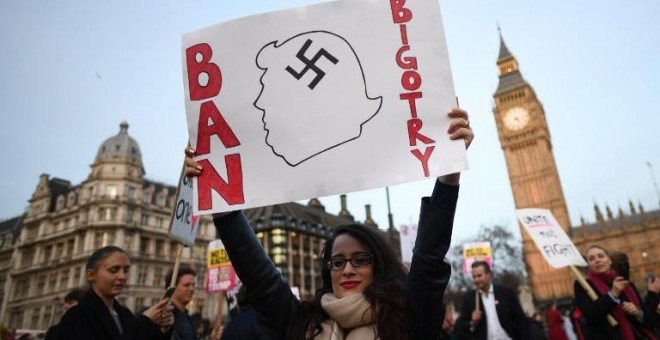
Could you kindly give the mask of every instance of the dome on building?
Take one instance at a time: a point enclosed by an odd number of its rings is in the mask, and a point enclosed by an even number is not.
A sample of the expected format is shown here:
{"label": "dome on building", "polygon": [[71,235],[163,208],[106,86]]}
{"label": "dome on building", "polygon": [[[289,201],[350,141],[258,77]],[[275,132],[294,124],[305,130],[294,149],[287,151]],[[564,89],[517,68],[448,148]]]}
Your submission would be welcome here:
{"label": "dome on building", "polygon": [[138,144],[133,138],[128,135],[128,130],[129,124],[124,120],[120,125],[120,130],[118,134],[109,138],[100,145],[97,155],[97,159],[116,156],[132,158],[141,162],[141,152]]}

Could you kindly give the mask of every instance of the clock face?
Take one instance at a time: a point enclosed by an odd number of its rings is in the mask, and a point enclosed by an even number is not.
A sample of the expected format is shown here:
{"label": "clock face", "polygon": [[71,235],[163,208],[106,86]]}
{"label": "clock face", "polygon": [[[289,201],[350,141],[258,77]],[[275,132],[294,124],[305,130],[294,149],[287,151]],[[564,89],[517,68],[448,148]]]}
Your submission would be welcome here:
{"label": "clock face", "polygon": [[521,107],[513,107],[506,112],[503,117],[504,124],[509,130],[513,131],[517,131],[522,129],[528,125],[530,119],[529,112],[525,109]]}

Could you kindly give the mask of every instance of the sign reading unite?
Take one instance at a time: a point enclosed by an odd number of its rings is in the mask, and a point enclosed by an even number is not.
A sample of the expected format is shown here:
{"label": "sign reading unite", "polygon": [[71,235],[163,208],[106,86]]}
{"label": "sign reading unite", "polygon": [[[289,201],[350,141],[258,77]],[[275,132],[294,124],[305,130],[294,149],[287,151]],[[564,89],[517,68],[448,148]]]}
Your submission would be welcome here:
{"label": "sign reading unite", "polygon": [[467,165],[463,144],[449,140],[446,133],[449,121],[446,113],[456,104],[438,4],[432,0],[419,0],[415,2],[376,0],[355,0],[334,2],[242,18],[183,35],[184,86],[190,143],[196,151],[196,160],[204,170],[194,181],[194,211],[207,213],[247,208],[378,187],[417,180],[463,170]]}

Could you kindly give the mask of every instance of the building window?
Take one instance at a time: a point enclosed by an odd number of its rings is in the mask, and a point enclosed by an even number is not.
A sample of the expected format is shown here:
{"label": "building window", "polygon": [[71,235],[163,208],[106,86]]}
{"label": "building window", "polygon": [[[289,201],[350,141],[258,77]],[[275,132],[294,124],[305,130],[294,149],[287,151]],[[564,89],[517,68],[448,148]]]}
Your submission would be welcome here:
{"label": "building window", "polygon": [[64,289],[69,287],[69,282],[68,284],[69,276],[69,269],[67,269],[61,272],[60,281],[60,286],[59,284],[60,289]]}
{"label": "building window", "polygon": [[165,248],[165,242],[162,240],[157,240],[156,243],[156,255],[160,257],[165,255],[165,251],[164,246]]}
{"label": "building window", "polygon": [[111,198],[113,199],[117,197],[117,186],[115,185],[110,185],[106,186],[106,197]]}
{"label": "building window", "polygon": [[135,188],[131,186],[128,186],[127,191],[127,198],[130,199],[134,199],[135,195]]}
{"label": "building window", "polygon": [[33,329],[39,329],[38,325],[40,314],[40,308],[35,308],[34,310],[33,308],[32,315],[30,324],[30,328]]}
{"label": "building window", "polygon": [[74,286],[78,286],[80,283],[81,274],[82,266],[81,267],[75,268],[74,267],[73,285]]}
{"label": "building window", "polygon": [[43,260],[44,262],[48,262],[51,260],[52,256],[52,246],[50,245],[48,245],[44,247],[43,256]]}
{"label": "building window", "polygon": [[164,222],[163,218],[159,217],[157,217],[156,220],[156,227],[158,228],[162,228],[164,227],[164,223],[162,222]]}
{"label": "building window", "polygon": [[66,255],[70,256],[73,255],[74,251],[75,240],[74,239],[70,239],[67,241],[66,254]]}
{"label": "building window", "polygon": [[128,208],[127,210],[126,217],[126,221],[128,222],[132,222],[133,220],[134,213],[134,209],[132,208]]}
{"label": "building window", "polygon": [[57,273],[51,273],[49,276],[48,287],[47,291],[50,292],[52,292],[56,290],[57,282]]}
{"label": "building window", "polygon": [[163,285],[163,282],[161,281],[163,276],[163,269],[159,267],[155,267],[154,270],[153,286],[157,287]]}
{"label": "building window", "polygon": [[40,275],[37,280],[36,291],[36,295],[39,296],[43,295],[46,282],[46,276],[44,275]]}
{"label": "building window", "polygon": [[144,213],[141,216],[141,220],[140,224],[143,226],[149,225],[148,224],[148,215]]}
{"label": "building window", "polygon": [[22,267],[29,267],[32,265],[33,261],[34,253],[34,249],[27,249],[23,252],[23,256],[21,262]]}
{"label": "building window", "polygon": [[140,253],[143,255],[145,255],[149,253],[149,239],[145,237],[140,237]]}
{"label": "building window", "polygon": [[147,267],[145,266],[140,266],[138,274],[138,285],[144,286],[145,284],[146,286],[148,272],[147,271]]}

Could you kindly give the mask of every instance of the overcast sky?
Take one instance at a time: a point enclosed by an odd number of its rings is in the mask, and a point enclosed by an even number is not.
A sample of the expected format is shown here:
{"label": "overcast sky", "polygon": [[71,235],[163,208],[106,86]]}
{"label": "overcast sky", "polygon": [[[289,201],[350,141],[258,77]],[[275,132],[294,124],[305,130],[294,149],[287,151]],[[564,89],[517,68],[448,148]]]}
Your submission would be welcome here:
{"label": "overcast sky", "polygon": [[[628,210],[628,199],[642,203],[647,210],[658,209],[659,198],[651,177],[660,178],[660,2],[651,0],[594,2],[470,1],[449,0],[441,3],[452,71],[461,106],[470,112],[476,139],[469,152],[471,169],[463,175],[454,236],[455,242],[475,233],[480,225],[503,224],[519,235],[509,181],[492,111],[493,97],[498,81],[496,62],[499,50],[498,22],[510,51],[517,57],[523,77],[533,86],[545,109],[560,175],[573,226],[579,224],[581,214],[593,222],[593,203]],[[187,139],[183,95],[181,61],[181,35],[220,22],[253,14],[314,4],[318,1],[152,1],[55,1],[7,0],[0,2],[0,150],[6,159],[0,171],[0,219],[10,218],[23,212],[42,172],[78,184],[86,179],[101,142],[118,132],[121,120],[130,123],[129,134],[139,142],[148,179],[175,184]],[[420,196],[430,193],[432,181],[390,187],[391,203],[396,226],[417,220]],[[371,203],[374,217],[381,227],[387,227],[387,207],[384,189],[348,194],[349,210],[360,220],[364,220],[364,205]],[[339,197],[321,198],[329,212],[339,212]]]}

